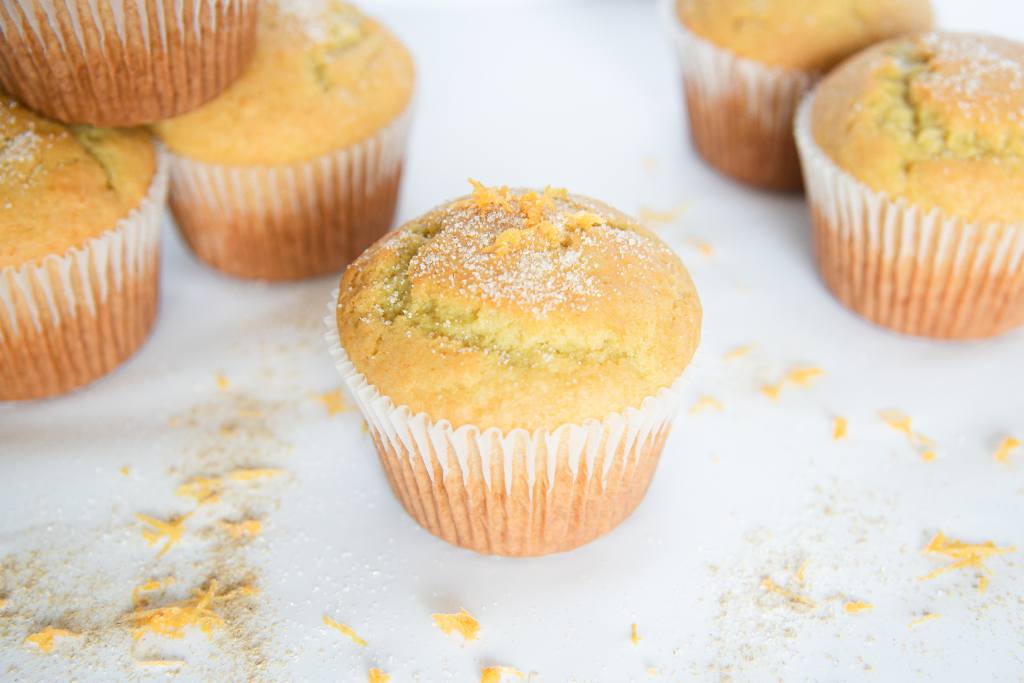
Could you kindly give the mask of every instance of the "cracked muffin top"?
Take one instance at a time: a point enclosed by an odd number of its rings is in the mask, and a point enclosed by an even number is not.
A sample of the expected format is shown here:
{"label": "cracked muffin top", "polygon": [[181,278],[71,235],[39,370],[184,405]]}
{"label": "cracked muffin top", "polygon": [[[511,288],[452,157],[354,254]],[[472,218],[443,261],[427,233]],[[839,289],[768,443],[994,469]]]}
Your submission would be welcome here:
{"label": "cracked muffin top", "polygon": [[844,58],[880,40],[931,29],[933,18],[929,0],[677,0],[677,13],[680,20],[691,32],[740,56],[772,66],[809,71],[826,71]]}
{"label": "cracked muffin top", "polygon": [[702,309],[693,283],[678,257],[655,235],[621,213],[597,201],[550,188],[540,192],[485,187],[476,183],[473,195],[443,205],[382,238],[348,268],[341,282],[337,320],[342,345],[358,371],[395,404],[459,426],[542,429],[599,418],[638,405],[675,381],[688,364],[699,342]]}
{"label": "cracked muffin top", "polygon": [[811,128],[816,142],[841,168],[875,190],[976,223],[1019,223],[1024,221],[1024,44],[990,36],[942,33],[894,40],[871,48],[847,61],[822,81],[812,103]]}
{"label": "cracked muffin top", "polygon": [[140,129],[105,129],[86,126],[67,126],[41,117],[0,92],[0,267],[16,267],[40,262],[49,255],[63,255],[69,248],[78,247],[110,230],[142,203],[156,170],[156,152],[148,132]]}
{"label": "cracked muffin top", "polygon": [[199,161],[232,165],[282,165],[305,161],[368,139],[403,113],[413,95],[414,67],[410,54],[391,33],[347,3],[336,0],[279,0],[266,3],[261,9],[257,48],[253,61],[243,76],[215,100],[192,112],[154,126],[169,150]]}

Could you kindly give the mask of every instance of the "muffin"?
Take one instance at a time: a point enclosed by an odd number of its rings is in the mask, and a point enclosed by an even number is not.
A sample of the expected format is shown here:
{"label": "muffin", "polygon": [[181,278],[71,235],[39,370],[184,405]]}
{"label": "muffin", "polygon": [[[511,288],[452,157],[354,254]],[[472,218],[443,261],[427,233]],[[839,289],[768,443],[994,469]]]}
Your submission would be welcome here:
{"label": "muffin", "polygon": [[818,265],[825,283],[841,302],[874,323],[908,334],[953,339],[989,337],[1024,324],[1024,44],[989,36],[954,34],[929,34],[885,42],[850,59],[828,76],[800,107],[796,130],[813,219]]}
{"label": "muffin", "polygon": [[0,92],[0,400],[35,399],[67,392],[111,371],[133,353],[145,340],[153,323],[157,305],[159,224],[168,183],[165,165],[146,131],[69,127],[44,119]]}
{"label": "muffin", "polygon": [[311,0],[299,3],[282,1],[265,3],[261,15],[258,46],[252,66],[227,92],[205,107],[155,127],[172,154],[171,205],[185,239],[200,259],[220,270],[239,277],[272,280],[294,280],[338,271],[390,227],[396,204],[413,90],[414,68],[410,54],[392,34],[348,4],[329,0]]}
{"label": "muffin", "polygon": [[819,77],[844,58],[880,40],[931,28],[932,14],[928,0],[669,0],[670,24],[681,67],[692,140],[698,152],[714,167],[737,180],[771,190],[798,190],[801,186],[800,166],[792,135],[792,119],[801,98]]}
{"label": "muffin", "polygon": [[82,0],[30,2],[3,0],[0,12],[0,87],[45,116],[65,122],[101,126],[135,126],[174,116],[199,106],[219,94],[243,71],[251,57],[255,43],[258,0],[142,0],[86,3]]}
{"label": "muffin", "polygon": [[652,233],[607,205],[560,190],[517,191],[476,185],[472,196],[447,203],[381,239],[348,268],[341,282],[335,310],[327,319],[330,341],[346,384],[364,414],[391,487],[409,514],[423,527],[448,542],[483,553],[522,556],[569,550],[605,534],[629,515],[645,494],[678,406],[679,381],[699,342],[701,307],[691,279],[678,257]]}

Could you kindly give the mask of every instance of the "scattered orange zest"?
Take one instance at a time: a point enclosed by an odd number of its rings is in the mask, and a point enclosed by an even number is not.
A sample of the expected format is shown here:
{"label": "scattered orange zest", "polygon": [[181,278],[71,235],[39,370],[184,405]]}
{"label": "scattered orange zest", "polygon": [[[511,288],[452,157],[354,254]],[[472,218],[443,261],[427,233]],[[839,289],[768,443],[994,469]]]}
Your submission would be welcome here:
{"label": "scattered orange zest", "polygon": [[777,585],[771,578],[766,576],[762,578],[761,585],[765,590],[771,593],[775,593],[784,597],[790,602],[804,605],[813,608],[816,604],[813,600],[805,596],[801,595]]}
{"label": "scattered orange zest", "polygon": [[686,241],[689,245],[695,248],[706,258],[710,258],[714,253],[714,248],[712,244],[702,239],[695,237],[689,237]]}
{"label": "scattered orange zest", "polygon": [[795,577],[798,583],[804,584],[806,579],[806,569],[808,564],[808,560],[804,560],[799,567],[796,572]]}
{"label": "scattered orange zest", "polygon": [[130,469],[126,466],[121,466],[118,471],[121,475],[127,477],[130,473]]}
{"label": "scattered orange zest", "polygon": [[249,468],[245,469],[237,469],[227,474],[229,478],[236,481],[250,481],[260,479],[267,479],[275,477],[281,474],[282,470],[273,468]]}
{"label": "scattered orange zest", "polygon": [[367,646],[367,641],[358,636],[356,632],[352,628],[333,619],[325,615],[323,618],[323,624],[337,631],[351,640],[352,642],[361,647]]}
{"label": "scattered orange zest", "polygon": [[369,670],[368,677],[368,683],[389,683],[392,677],[375,667]]}
{"label": "scattered orange zest", "polygon": [[922,616],[912,621],[908,626],[908,628],[914,628],[929,621],[934,620],[940,618],[941,615],[936,613],[927,613]]}
{"label": "scattered orange zest", "polygon": [[434,623],[441,631],[447,635],[457,633],[461,635],[466,642],[477,639],[480,628],[478,621],[463,608],[460,612],[452,614],[438,613],[432,614],[432,619]]}
{"label": "scattered orange zest", "polygon": [[724,410],[723,404],[715,398],[711,396],[702,396],[690,409],[689,414],[693,415],[707,409],[713,409],[720,412]]}
{"label": "scattered orange zest", "polygon": [[240,539],[244,537],[251,538],[258,536],[262,530],[262,524],[260,520],[250,519],[237,522],[220,521],[220,526],[234,539]]}
{"label": "scattered orange zest", "polygon": [[926,450],[921,453],[921,457],[922,461],[927,462],[931,462],[935,460],[936,456],[935,451],[931,450]]}
{"label": "scattered orange zest", "polygon": [[841,440],[847,436],[848,428],[848,423],[846,418],[840,417],[833,417],[833,423],[832,436],[834,440]]}
{"label": "scattered orange zest", "polygon": [[631,643],[634,647],[637,646],[642,638],[638,633],[637,625],[634,621],[631,625],[630,639]]}
{"label": "scattered orange zest", "polygon": [[689,208],[689,203],[683,203],[669,209],[663,210],[654,209],[643,207],[639,209],[638,216],[640,222],[646,225],[662,224],[674,222],[684,214]]}
{"label": "scattered orange zest", "polygon": [[989,583],[989,579],[987,575],[982,574],[978,578],[978,586],[977,586],[979,594],[984,594],[988,587]]}
{"label": "scattered orange zest", "polygon": [[210,639],[215,628],[225,625],[224,619],[214,608],[216,603],[231,600],[241,595],[251,596],[257,591],[247,584],[221,594],[217,594],[218,584],[217,580],[211,579],[206,589],[197,589],[192,598],[153,609],[137,610],[125,616],[124,620],[132,624],[132,636],[136,641],[149,633],[176,640],[184,638],[187,628],[196,627]]}
{"label": "scattered orange zest", "polygon": [[1001,441],[993,457],[997,462],[1004,463],[1008,463],[1011,454],[1021,446],[1021,441],[1013,437],[1008,436]]}
{"label": "scattered orange zest", "polygon": [[804,368],[797,368],[791,371],[776,384],[763,386],[761,390],[763,394],[774,400],[778,398],[787,383],[794,384],[798,386],[807,387],[824,374],[822,369],[814,367],[808,367]]}
{"label": "scattered orange zest", "polygon": [[930,446],[934,444],[932,440],[922,434],[913,431],[911,418],[906,414],[896,410],[885,410],[878,414],[885,424],[894,430],[906,435],[911,444],[918,446]]}
{"label": "scattered orange zest", "polygon": [[742,346],[736,347],[725,353],[724,358],[727,361],[732,361],[746,356],[749,354],[753,347],[752,345],[746,345]]}
{"label": "scattered orange zest", "polygon": [[955,540],[948,539],[942,532],[938,532],[924,549],[925,553],[944,555],[954,561],[919,578],[923,581],[932,579],[947,572],[968,567],[977,568],[986,573],[991,572],[984,562],[988,557],[1015,552],[1015,548],[1011,546],[998,547],[991,540],[981,544],[970,544]]}
{"label": "scattered orange zest", "polygon": [[849,614],[854,614],[873,609],[873,605],[869,603],[861,601],[850,601],[845,603],[844,607],[844,611]]}
{"label": "scattered orange zest", "polygon": [[176,492],[178,496],[190,498],[194,499],[198,504],[204,504],[213,503],[218,501],[223,487],[223,481],[218,477],[197,477],[179,486]]}
{"label": "scattered orange zest", "polygon": [[132,591],[132,603],[134,607],[139,608],[145,606],[148,602],[144,594],[161,590],[174,583],[175,578],[170,576],[162,580],[153,579],[136,586]]}
{"label": "scattered orange zest", "polygon": [[313,398],[324,406],[329,416],[333,416],[348,411],[349,407],[344,397],[341,389],[313,395]]}
{"label": "scattered orange zest", "polygon": [[181,516],[173,517],[166,521],[160,520],[141,513],[136,513],[135,518],[147,526],[142,533],[144,539],[152,546],[164,540],[164,544],[156,556],[161,557],[180,541],[185,531],[184,523],[191,513]]}
{"label": "scattered orange zest", "polygon": [[222,374],[216,374],[215,379],[217,386],[220,391],[225,392],[230,389],[230,381],[228,377]]}
{"label": "scattered orange zest", "polygon": [[480,683],[500,683],[504,675],[512,676],[518,679],[524,679],[524,673],[512,667],[504,666],[493,666],[482,669],[481,674]]}
{"label": "scattered orange zest", "polygon": [[76,638],[82,635],[69,630],[47,626],[43,630],[31,634],[25,638],[25,645],[33,645],[44,653],[50,653],[53,649],[55,645],[55,638],[60,637],[69,637]]}

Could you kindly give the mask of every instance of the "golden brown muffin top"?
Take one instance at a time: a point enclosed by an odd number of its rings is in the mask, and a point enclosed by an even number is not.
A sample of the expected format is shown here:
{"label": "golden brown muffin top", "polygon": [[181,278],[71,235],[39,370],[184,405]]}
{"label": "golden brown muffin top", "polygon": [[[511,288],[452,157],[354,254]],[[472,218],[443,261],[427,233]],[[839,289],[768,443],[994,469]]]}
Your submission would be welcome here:
{"label": "golden brown muffin top", "polygon": [[70,248],[82,246],[87,241],[115,228],[118,222],[141,204],[156,170],[156,151],[148,133],[142,129],[118,130],[78,126],[68,127],[37,115],[0,92],[0,267],[17,266],[39,262],[48,255],[61,255]]}
{"label": "golden brown muffin top", "polygon": [[933,19],[929,0],[677,0],[677,13],[683,24],[693,33],[740,56],[772,66],[809,71],[826,71],[844,58],[880,40],[931,29]]}
{"label": "golden brown muffin top", "polygon": [[812,132],[817,143],[841,168],[877,191],[977,223],[1019,223],[1024,220],[1024,44],[990,36],[958,34],[929,34],[885,42],[845,62],[820,84],[811,109]]}
{"label": "golden brown muffin top", "polygon": [[341,343],[358,371],[393,403],[454,423],[501,428],[550,429],[565,423],[579,423],[637,406],[677,380],[696,350],[700,334],[701,306],[692,281],[679,259],[658,237],[623,214],[599,202],[551,188],[538,192],[476,186],[472,195],[444,205],[386,235],[349,266],[341,282],[337,314]]}
{"label": "golden brown muffin top", "polygon": [[158,134],[171,151],[199,161],[232,165],[281,165],[301,162],[344,148],[373,136],[405,110],[413,93],[414,67],[410,54],[392,34],[347,3],[336,0],[278,0],[262,6],[256,54],[246,73],[218,98],[197,110],[154,126]]}

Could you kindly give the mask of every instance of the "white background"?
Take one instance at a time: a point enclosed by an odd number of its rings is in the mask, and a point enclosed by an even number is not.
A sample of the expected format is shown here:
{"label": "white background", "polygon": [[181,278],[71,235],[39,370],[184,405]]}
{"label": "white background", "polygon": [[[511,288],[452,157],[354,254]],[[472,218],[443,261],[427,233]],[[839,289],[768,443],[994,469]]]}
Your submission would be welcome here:
{"label": "white background", "polygon": [[[1024,436],[1024,332],[983,343],[947,344],[903,338],[873,327],[843,310],[822,287],[812,267],[806,210],[800,198],[759,193],[733,184],[703,167],[686,141],[674,58],[653,3],[388,2],[371,8],[410,44],[419,64],[417,111],[400,210],[403,221],[467,190],[466,177],[510,185],[561,185],[631,211],[689,206],[679,220],[656,226],[694,274],[705,308],[704,342],[690,371],[689,403],[714,395],[725,409],[681,416],[645,503],[618,530],[578,552],[522,561],[483,557],[445,545],[419,529],[395,503],[356,413],[329,414],[312,396],[340,386],[322,339],[322,320],[336,278],[276,287],[228,280],[191,260],[168,224],[161,315],[149,344],[117,374],[71,396],[38,404],[0,406],[0,578],[0,680],[365,680],[368,666],[380,666],[395,681],[476,681],[482,666],[507,663],[546,681],[749,680],[1023,680],[1024,659],[1024,450],[1001,466],[991,456],[1003,435]],[[131,609],[131,588],[147,579],[169,575],[178,580],[157,603],[182,597],[209,578],[252,581],[260,594],[227,612],[229,625],[208,642],[201,634],[180,642],[148,637],[134,644],[120,616]],[[188,518],[185,538],[161,559],[142,539],[135,512],[166,518],[194,507],[173,492],[184,480],[244,466],[281,467],[283,475],[263,483],[238,485]],[[1015,546],[1018,552],[990,560],[991,586],[979,595],[973,571],[953,572],[926,583],[917,579],[945,562],[920,551],[939,529],[956,538]],[[1024,15],[1013,2],[939,2],[941,25],[1024,37]],[[881,409],[903,409],[936,444],[937,459],[929,463],[876,416]],[[481,637],[468,645],[433,628],[429,614],[464,607],[480,619]],[[819,365],[826,373],[812,388],[787,388],[775,403],[758,391],[796,366]],[[21,645],[26,633],[53,624],[84,633],[44,656]],[[265,533],[244,547],[226,543],[217,520],[261,517]],[[760,588],[764,576],[814,601],[803,610]],[[351,626],[370,643],[361,649],[320,623],[325,613]],[[134,659],[187,659],[177,674],[137,666]],[[831,418],[848,417],[851,435],[839,443],[831,440]],[[874,610],[851,616],[841,609],[850,599],[871,602]],[[727,349],[753,344],[747,357],[726,362]],[[634,621],[643,640],[633,647],[628,634]],[[911,629],[925,612],[942,616]],[[217,373],[230,379],[228,391],[217,388]],[[714,248],[705,257],[696,239]]]}

